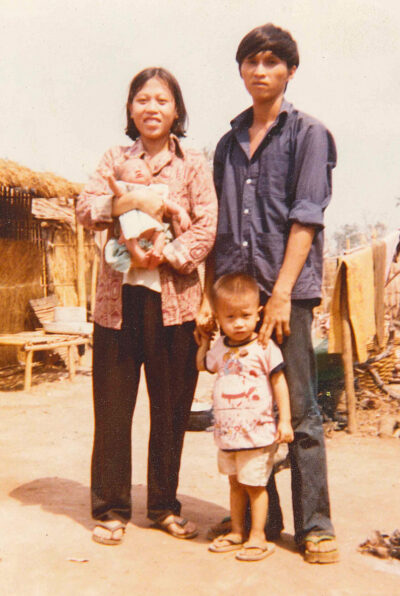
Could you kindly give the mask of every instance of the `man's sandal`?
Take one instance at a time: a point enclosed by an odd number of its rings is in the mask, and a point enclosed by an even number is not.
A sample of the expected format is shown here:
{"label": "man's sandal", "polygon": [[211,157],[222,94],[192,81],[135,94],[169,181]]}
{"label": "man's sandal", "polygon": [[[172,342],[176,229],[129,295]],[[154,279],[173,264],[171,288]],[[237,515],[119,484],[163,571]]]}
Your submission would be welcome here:
{"label": "man's sandal", "polygon": [[[198,531],[195,525],[187,520],[178,516],[169,515],[163,520],[155,522],[155,527],[159,528],[172,536],[176,538],[183,539],[190,539],[195,537],[198,535]],[[173,527],[174,524],[180,527],[185,531],[182,532],[177,532]],[[193,528],[191,529],[185,527],[189,524]]]}
{"label": "man's sandal", "polygon": [[[317,563],[322,564],[335,563],[339,561],[339,553],[335,537],[328,535],[318,535],[310,534],[305,538],[303,543],[304,547],[304,558],[307,563]],[[326,551],[320,550],[319,546],[321,542],[330,542],[332,548]],[[318,548],[309,550],[307,547],[307,543],[311,543]]]}
{"label": "man's sandal", "polygon": [[[126,524],[118,520],[100,521],[96,521],[96,525],[92,533],[92,538],[95,542],[106,545],[117,545],[122,543],[124,535],[126,528]],[[107,530],[108,536],[104,536],[104,530]],[[119,534],[116,536],[117,532]],[[120,532],[122,529],[122,533]]]}

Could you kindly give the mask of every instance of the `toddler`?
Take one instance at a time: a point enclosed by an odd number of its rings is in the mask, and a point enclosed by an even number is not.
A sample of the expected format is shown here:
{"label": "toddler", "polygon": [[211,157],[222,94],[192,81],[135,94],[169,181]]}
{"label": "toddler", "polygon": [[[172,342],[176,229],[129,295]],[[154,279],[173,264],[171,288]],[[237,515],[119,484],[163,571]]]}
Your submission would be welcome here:
{"label": "toddler", "polygon": [[[214,554],[237,550],[236,559],[244,561],[256,561],[264,558],[274,551],[274,545],[266,541],[264,529],[268,510],[268,495],[265,488],[272,469],[277,443],[292,442],[294,437],[291,425],[288,389],[283,370],[283,362],[280,350],[271,339],[265,348],[257,340],[256,326],[259,319],[259,289],[255,280],[246,274],[235,273],[222,276],[214,285],[211,294],[211,304],[216,318],[224,335],[218,338],[210,350],[210,338],[202,336],[197,355],[197,368],[217,374],[213,392],[214,436],[218,448],[218,465],[220,473],[229,475],[232,530],[229,534],[216,538],[209,548]],[[251,512],[251,527],[247,542],[244,538],[245,514],[248,500]],[[273,411],[273,400],[278,405],[279,419],[276,427]]]}
{"label": "toddler", "polygon": [[[138,209],[133,209],[119,216],[121,235],[119,240],[112,239],[106,244],[105,255],[106,261],[114,268],[123,272],[128,271],[132,263],[136,267],[147,268],[151,252],[160,257],[166,241],[172,239],[168,224],[163,223],[162,219],[157,219]],[[151,184],[151,173],[145,161],[139,158],[133,158],[125,161],[117,172],[118,180],[111,176],[108,179],[111,190],[118,196],[133,191],[137,191],[139,185],[144,185],[161,196],[163,200],[163,216],[175,219],[182,233],[191,226],[191,220],[185,209],[168,198],[168,186],[164,184]],[[124,244],[127,251],[120,245]]]}

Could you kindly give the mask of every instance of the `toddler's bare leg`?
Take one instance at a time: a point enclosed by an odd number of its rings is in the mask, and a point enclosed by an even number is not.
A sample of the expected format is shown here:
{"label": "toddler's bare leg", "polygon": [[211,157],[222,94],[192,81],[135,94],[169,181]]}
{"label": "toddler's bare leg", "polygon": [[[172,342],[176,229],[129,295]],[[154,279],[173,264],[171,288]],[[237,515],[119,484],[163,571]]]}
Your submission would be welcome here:
{"label": "toddler's bare leg", "polygon": [[230,501],[231,523],[231,531],[226,534],[222,534],[216,537],[209,549],[211,552],[228,552],[232,550],[240,549],[243,544],[244,536],[244,527],[245,513],[248,501],[248,497],[245,486],[239,483],[236,475],[229,475],[230,489]]}
{"label": "toddler's bare leg", "polygon": [[267,543],[265,536],[265,526],[267,518],[268,508],[268,494],[264,486],[261,487],[245,485],[244,489],[250,500],[251,520],[251,525],[248,542],[255,545],[265,546]]}
{"label": "toddler's bare leg", "polygon": [[243,536],[244,530],[244,524],[245,514],[248,498],[245,485],[238,482],[236,474],[233,476],[229,476],[230,488],[230,502],[232,525],[232,533],[241,537]]}

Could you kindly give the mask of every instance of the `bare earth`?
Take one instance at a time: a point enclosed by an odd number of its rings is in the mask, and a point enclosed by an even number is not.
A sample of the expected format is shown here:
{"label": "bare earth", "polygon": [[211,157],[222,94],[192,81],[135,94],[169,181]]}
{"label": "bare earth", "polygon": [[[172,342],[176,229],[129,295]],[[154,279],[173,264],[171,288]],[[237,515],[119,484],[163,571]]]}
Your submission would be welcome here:
{"label": "bare earth", "polygon": [[[0,529],[0,582],[2,594],[16,596],[78,595],[82,596],[121,595],[208,595],[284,595],[363,596],[383,594],[393,596],[400,593],[400,561],[379,559],[358,553],[357,547],[375,528],[390,534],[400,523],[399,440],[336,433],[327,441],[330,486],[333,514],[341,552],[341,562],[336,565],[319,566],[306,564],[294,548],[290,493],[290,474],[287,469],[278,474],[278,483],[286,518],[285,532],[273,556],[260,562],[246,563],[235,561],[234,553],[214,554],[207,552],[206,529],[228,512],[228,488],[226,479],[218,476],[212,432],[187,432],[181,473],[180,496],[183,503],[183,514],[198,523],[201,535],[190,541],[177,540],[150,526],[145,515],[148,414],[146,387],[141,386],[134,422],[133,439],[134,464],[133,481],[134,516],[122,545],[109,548],[92,542],[90,533],[92,526],[89,510],[89,468],[93,428],[90,375],[82,371],[71,384],[63,374],[57,379],[33,384],[32,391],[0,391],[1,408],[0,427],[1,454],[0,465]],[[213,379],[203,372],[196,395],[208,393]]]}

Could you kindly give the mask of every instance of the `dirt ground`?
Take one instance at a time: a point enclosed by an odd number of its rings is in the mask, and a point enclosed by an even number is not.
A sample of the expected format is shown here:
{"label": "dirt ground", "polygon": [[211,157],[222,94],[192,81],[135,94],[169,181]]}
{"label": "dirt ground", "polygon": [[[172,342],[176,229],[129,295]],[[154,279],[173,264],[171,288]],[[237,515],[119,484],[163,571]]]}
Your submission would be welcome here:
{"label": "dirt ground", "polygon": [[[226,479],[218,476],[212,432],[188,432],[185,441],[180,486],[183,514],[198,523],[201,535],[190,541],[180,541],[150,527],[145,515],[148,414],[146,387],[141,385],[133,431],[133,486],[134,514],[122,545],[111,547],[96,544],[91,539],[92,522],[89,511],[89,468],[93,428],[90,369],[82,369],[72,384],[65,373],[42,377],[39,383],[36,375],[31,392],[0,390],[1,417],[0,426],[1,457],[0,462],[0,581],[2,594],[16,596],[77,595],[81,596],[124,595],[208,595],[309,595],[338,596],[399,595],[400,577],[400,561],[379,559],[357,552],[357,547],[375,529],[390,533],[400,524],[399,440],[337,433],[327,440],[329,476],[333,516],[341,552],[341,562],[336,565],[318,566],[305,563],[294,547],[290,492],[290,472],[286,469],[279,473],[277,479],[285,515],[285,531],[272,557],[256,563],[237,562],[232,553],[215,555],[208,552],[205,534],[208,527],[226,514],[228,509],[228,488]],[[208,393],[212,382],[211,376],[202,373],[197,392],[198,399]]]}

